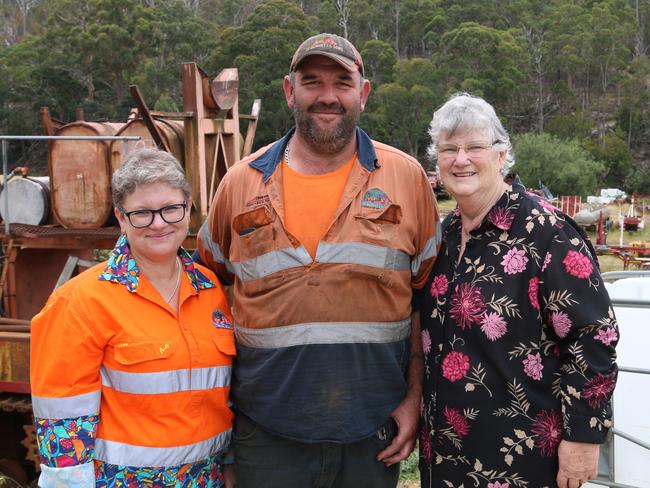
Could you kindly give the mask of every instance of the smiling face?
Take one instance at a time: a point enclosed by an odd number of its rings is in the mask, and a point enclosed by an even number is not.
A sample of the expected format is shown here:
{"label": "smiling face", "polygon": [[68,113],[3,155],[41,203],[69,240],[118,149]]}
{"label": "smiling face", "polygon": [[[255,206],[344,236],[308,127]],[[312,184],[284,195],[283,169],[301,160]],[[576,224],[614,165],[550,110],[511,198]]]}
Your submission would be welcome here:
{"label": "smiling face", "polygon": [[362,80],[359,71],[350,72],[331,59],[324,56],[314,55],[307,58],[299,65],[292,82],[289,77],[285,78],[284,88],[288,106],[293,109],[297,130],[301,138],[320,154],[335,154],[343,149],[352,139],[360,114],[364,109],[371,87],[367,80]]}
{"label": "smiling face", "polygon": [[[178,222],[170,224],[164,221],[159,213],[155,214],[154,219],[150,226],[142,228],[134,228],[124,214],[116,208],[115,213],[122,232],[127,237],[131,251],[136,259],[161,262],[169,259],[173,259],[187,234],[189,227],[191,199],[187,201],[187,210],[183,219]],[[169,205],[175,205],[185,202],[184,193],[179,189],[173,187],[166,183],[151,183],[144,185],[137,186],[135,190],[124,198],[121,207],[127,212],[148,209],[156,210]]]}
{"label": "smiling face", "polygon": [[[505,158],[505,151],[500,152],[491,147],[493,141],[489,140],[485,131],[475,130],[468,130],[464,131],[456,131],[451,137],[446,133],[441,134],[437,143],[438,163],[440,170],[440,176],[447,191],[456,199],[481,200],[497,191],[501,191],[504,185],[502,171]],[[462,146],[457,152],[440,150],[451,145]]]}

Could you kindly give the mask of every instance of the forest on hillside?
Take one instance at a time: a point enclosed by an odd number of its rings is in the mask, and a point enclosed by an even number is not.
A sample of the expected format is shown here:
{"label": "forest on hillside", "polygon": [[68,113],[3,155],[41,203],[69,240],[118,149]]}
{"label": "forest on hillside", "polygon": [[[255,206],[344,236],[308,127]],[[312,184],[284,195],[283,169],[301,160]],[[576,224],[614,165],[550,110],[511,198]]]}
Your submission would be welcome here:
{"label": "forest on hillside", "polygon": [[[180,63],[195,60],[211,77],[227,66],[240,69],[240,111],[246,114],[255,98],[263,99],[256,141],[258,147],[282,135],[293,123],[282,93],[282,81],[295,48],[307,37],[318,32],[334,32],[351,40],[361,52],[373,90],[360,124],[375,138],[399,147],[417,158],[429,168],[427,126],[435,109],[451,94],[461,90],[482,96],[494,105],[514,139],[517,170],[531,187],[542,181],[555,193],[592,193],[603,186],[650,194],[650,0],[115,0],[0,0],[0,134],[41,134],[39,107],[48,105],[54,118],[73,121],[76,107],[83,108],[87,120],[124,120],[132,105],[128,87],[137,83],[151,109],[170,111],[181,110]],[[27,143],[10,146],[13,164],[36,164],[43,155]]]}

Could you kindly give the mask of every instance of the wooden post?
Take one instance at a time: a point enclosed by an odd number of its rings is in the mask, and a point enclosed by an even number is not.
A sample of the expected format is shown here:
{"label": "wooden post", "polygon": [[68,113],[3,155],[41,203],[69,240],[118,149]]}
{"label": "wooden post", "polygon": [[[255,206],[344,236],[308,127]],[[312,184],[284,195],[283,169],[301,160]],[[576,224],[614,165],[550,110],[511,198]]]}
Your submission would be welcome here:
{"label": "wooden post", "polygon": [[207,196],[206,155],[205,138],[201,125],[201,121],[205,116],[205,110],[203,100],[203,88],[202,73],[195,63],[183,63],[182,70],[183,107],[184,112],[192,112],[193,116],[184,120],[185,132],[185,157],[186,175],[192,189],[192,195],[197,212],[192,217],[190,225],[191,230],[196,232],[201,223],[207,216],[208,207]]}

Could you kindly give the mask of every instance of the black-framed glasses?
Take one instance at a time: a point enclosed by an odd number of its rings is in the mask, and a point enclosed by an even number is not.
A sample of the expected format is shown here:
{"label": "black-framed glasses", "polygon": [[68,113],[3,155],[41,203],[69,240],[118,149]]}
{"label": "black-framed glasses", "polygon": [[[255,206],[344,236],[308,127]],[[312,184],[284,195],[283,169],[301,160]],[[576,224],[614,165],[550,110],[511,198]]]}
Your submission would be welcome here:
{"label": "black-framed glasses", "polygon": [[174,204],[165,206],[158,209],[144,209],[131,211],[127,212],[124,208],[118,207],[121,213],[126,216],[130,223],[135,228],[144,228],[150,226],[153,222],[156,214],[159,214],[164,222],[171,224],[181,221],[185,216],[187,208],[187,201],[179,204]]}

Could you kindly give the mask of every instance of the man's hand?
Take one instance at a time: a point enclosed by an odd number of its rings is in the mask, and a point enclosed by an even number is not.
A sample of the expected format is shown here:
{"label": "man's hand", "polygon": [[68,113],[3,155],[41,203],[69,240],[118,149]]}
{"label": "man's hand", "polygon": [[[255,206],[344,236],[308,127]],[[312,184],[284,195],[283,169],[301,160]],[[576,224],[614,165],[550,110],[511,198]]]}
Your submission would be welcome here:
{"label": "man's hand", "polygon": [[233,464],[227,464],[223,466],[224,475],[224,479],[225,483],[224,488],[235,488],[236,484],[235,468]]}
{"label": "man's hand", "polygon": [[599,455],[599,444],[594,444],[562,440],[559,445],[558,449],[559,467],[557,478],[557,483],[559,488],[578,488],[584,483],[597,477],[597,471]]}
{"label": "man's hand", "polygon": [[398,431],[396,436],[388,447],[379,453],[377,457],[378,461],[384,462],[387,467],[399,462],[407,458],[413,450],[418,429],[420,413],[420,396],[409,395],[405,398],[392,413],[392,416],[396,422],[398,427]]}

